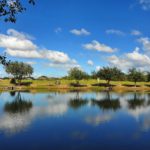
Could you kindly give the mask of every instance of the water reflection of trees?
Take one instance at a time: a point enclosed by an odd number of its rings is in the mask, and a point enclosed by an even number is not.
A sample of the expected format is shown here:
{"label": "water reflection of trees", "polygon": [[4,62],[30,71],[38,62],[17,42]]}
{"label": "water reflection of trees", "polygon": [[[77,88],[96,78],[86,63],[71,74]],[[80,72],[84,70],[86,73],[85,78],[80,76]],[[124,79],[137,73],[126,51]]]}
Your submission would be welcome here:
{"label": "water reflection of trees", "polygon": [[147,93],[148,100],[147,104],[150,105],[150,93]]}
{"label": "water reflection of trees", "polygon": [[73,98],[69,100],[69,104],[68,104],[71,108],[76,109],[77,109],[87,104],[88,100],[86,99],[84,99],[79,96],[79,92],[77,92],[75,98]]}
{"label": "water reflection of trees", "polygon": [[104,110],[112,110],[116,111],[116,110],[120,109],[121,105],[120,107],[120,103],[119,98],[112,98],[109,92],[106,92],[106,96],[102,99],[100,100],[92,99],[92,103],[93,105],[97,105],[99,107]]}
{"label": "water reflection of trees", "polygon": [[136,109],[138,107],[144,106],[145,104],[145,99],[141,97],[142,96],[137,93],[134,93],[134,94],[133,98],[129,99],[128,102],[129,109]]}
{"label": "water reflection of trees", "polygon": [[15,98],[12,102],[7,102],[4,107],[4,109],[6,112],[13,113],[20,113],[29,111],[32,107],[32,102],[30,101],[28,101],[22,98],[20,92],[18,92],[17,96]]}
{"label": "water reflection of trees", "polygon": [[[21,95],[19,95],[23,93],[17,93],[16,91],[16,95],[13,100],[14,101],[8,102],[10,103],[5,104],[3,109],[5,112],[1,114],[0,115],[0,131],[4,131],[5,134],[12,135],[21,132],[27,127],[36,119],[40,117],[55,116],[62,116],[66,111],[67,113],[68,105],[67,106],[68,99],[66,99],[66,95],[56,94],[52,94],[52,97],[48,98],[47,94],[43,94],[41,95],[37,94],[37,96],[32,97],[32,96],[28,98],[32,98],[32,100],[36,99],[35,105],[36,106],[32,105],[31,101],[27,98],[27,94]],[[30,95],[30,94],[28,95],[29,97]]]}
{"label": "water reflection of trees", "polygon": [[16,91],[10,91],[10,96],[12,96],[12,97],[16,95]]}

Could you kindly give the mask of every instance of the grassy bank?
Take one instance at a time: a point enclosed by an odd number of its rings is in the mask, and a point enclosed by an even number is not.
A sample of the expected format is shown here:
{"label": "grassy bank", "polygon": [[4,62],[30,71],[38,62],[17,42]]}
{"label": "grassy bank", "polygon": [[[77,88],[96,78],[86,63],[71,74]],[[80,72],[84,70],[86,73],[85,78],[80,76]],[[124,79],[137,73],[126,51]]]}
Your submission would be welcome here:
{"label": "grassy bank", "polygon": [[[79,87],[75,87],[70,85],[71,83],[75,83],[75,80],[59,80],[59,85],[57,84],[57,80],[23,80],[24,85],[20,86],[16,86],[12,84],[10,84],[10,80],[0,80],[0,90],[11,90],[11,87],[14,87],[15,90],[51,90],[95,90],[104,90],[107,88],[102,84],[107,83],[103,80],[99,81],[92,79],[88,80],[82,80],[81,79],[80,84],[84,86]],[[149,90],[150,92],[150,82],[139,82],[137,83],[137,87],[135,87],[133,82],[127,81],[113,81],[110,83],[113,87],[113,90],[118,90],[116,91],[124,90],[128,91],[135,90]],[[30,83],[32,84],[27,84]]]}

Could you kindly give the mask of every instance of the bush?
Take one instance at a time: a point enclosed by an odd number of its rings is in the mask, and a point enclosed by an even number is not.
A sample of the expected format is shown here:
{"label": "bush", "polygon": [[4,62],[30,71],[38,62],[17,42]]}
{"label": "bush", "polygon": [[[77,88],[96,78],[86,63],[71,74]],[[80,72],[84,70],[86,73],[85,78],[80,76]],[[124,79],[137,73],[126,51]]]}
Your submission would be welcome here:
{"label": "bush", "polygon": [[86,87],[88,85],[85,85],[77,83],[70,83],[70,86],[77,87]]}
{"label": "bush", "polygon": [[92,86],[96,86],[105,87],[110,87],[108,86],[113,87],[116,86],[111,84],[109,85],[106,83],[95,83],[97,84],[92,84]]}
{"label": "bush", "polygon": [[16,81],[13,77],[10,81],[11,84],[16,84]]}

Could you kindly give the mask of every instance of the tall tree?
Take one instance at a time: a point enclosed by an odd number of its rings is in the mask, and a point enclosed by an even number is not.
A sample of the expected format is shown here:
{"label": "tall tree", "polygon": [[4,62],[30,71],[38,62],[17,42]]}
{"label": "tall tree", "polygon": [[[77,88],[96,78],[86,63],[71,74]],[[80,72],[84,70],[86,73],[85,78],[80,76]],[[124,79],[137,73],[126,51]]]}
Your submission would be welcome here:
{"label": "tall tree", "polygon": [[115,79],[120,80],[123,74],[120,69],[119,69],[115,67],[111,68],[112,67],[104,67],[102,68],[101,69],[97,71],[96,76],[102,79],[106,80],[108,87],[110,85],[110,81],[113,80],[117,80]]}
{"label": "tall tree", "polygon": [[85,78],[87,78],[87,74],[83,71],[80,69],[76,67],[72,68],[68,73],[68,77],[71,79],[75,79],[77,82],[78,84],[80,79],[81,80]]}
{"label": "tall tree", "polygon": [[[23,5],[21,0],[0,0],[0,18],[4,17],[4,21],[9,22],[15,23],[16,21],[16,15],[19,13],[21,13],[25,11],[26,9]],[[28,0],[29,4],[35,5],[35,0]]]}
{"label": "tall tree", "polygon": [[150,82],[150,72],[147,72],[146,77],[146,81],[149,82]]}
{"label": "tall tree", "polygon": [[21,82],[24,77],[28,77],[28,76],[32,75],[33,71],[33,68],[29,65],[22,62],[20,62],[14,61],[16,62],[12,62],[6,66],[6,72],[13,75],[15,79],[17,79],[19,84],[21,84]]}
{"label": "tall tree", "polygon": [[144,81],[144,74],[140,71],[135,68],[131,68],[133,69],[129,69],[128,74],[128,78],[129,80],[134,82],[134,83],[136,87],[136,83],[139,81],[140,83],[140,81]]}

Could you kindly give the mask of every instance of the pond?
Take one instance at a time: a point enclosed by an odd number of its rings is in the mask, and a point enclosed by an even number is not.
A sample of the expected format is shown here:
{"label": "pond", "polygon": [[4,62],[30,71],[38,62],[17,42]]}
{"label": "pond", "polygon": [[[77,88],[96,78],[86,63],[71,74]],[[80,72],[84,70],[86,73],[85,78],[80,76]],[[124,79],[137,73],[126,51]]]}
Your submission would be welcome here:
{"label": "pond", "polygon": [[0,94],[0,150],[36,150],[40,149],[47,150],[84,150],[82,149],[91,150],[115,150],[113,149],[129,150],[133,149],[140,150],[150,150],[150,93],[146,93],[130,92],[126,93],[106,92],[52,92],[42,93],[14,92],[5,92]]}

